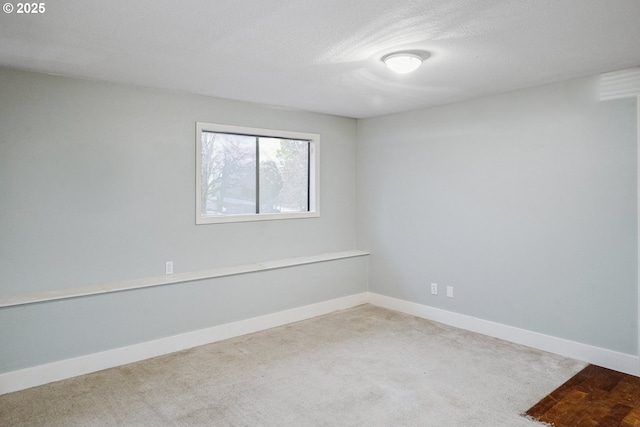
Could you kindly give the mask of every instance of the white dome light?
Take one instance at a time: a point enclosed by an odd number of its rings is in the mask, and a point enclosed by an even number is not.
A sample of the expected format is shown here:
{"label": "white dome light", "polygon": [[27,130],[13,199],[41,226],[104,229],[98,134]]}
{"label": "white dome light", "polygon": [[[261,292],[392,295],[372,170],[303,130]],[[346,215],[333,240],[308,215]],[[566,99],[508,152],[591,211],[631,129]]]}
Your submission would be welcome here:
{"label": "white dome light", "polygon": [[389,69],[397,73],[404,74],[409,73],[416,70],[423,62],[423,58],[417,55],[410,53],[402,53],[393,53],[385,56],[381,59],[386,65]]}

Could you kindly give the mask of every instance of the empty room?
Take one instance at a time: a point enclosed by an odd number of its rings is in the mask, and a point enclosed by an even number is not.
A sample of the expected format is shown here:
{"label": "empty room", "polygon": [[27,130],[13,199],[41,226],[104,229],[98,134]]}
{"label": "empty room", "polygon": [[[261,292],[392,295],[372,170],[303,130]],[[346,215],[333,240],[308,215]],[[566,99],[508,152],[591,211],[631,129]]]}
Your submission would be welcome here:
{"label": "empty room", "polygon": [[638,267],[638,151],[640,114],[640,0],[390,0],[102,1],[60,0],[31,3],[6,0],[0,13],[0,425],[5,426],[579,426],[640,426],[640,380]]}

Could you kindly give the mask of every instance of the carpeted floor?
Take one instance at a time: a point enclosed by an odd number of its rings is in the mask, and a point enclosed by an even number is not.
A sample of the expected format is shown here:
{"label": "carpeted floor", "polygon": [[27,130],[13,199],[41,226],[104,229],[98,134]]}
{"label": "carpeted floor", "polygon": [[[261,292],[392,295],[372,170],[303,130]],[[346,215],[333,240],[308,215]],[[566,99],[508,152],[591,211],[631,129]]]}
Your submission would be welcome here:
{"label": "carpeted floor", "polygon": [[541,426],[522,415],[529,407],[584,367],[583,363],[406,315],[366,305],[317,318],[47,385],[0,396],[0,426],[308,426],[492,426]]}

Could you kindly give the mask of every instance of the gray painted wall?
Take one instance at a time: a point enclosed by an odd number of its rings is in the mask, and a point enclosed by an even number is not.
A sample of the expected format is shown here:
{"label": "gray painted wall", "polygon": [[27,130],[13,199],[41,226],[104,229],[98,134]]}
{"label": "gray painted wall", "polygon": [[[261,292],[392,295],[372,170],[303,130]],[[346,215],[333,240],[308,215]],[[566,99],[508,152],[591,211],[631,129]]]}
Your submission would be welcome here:
{"label": "gray painted wall", "polygon": [[[351,249],[358,248],[372,251],[371,262],[361,258],[99,296],[0,309],[0,373],[190,331],[370,290],[394,297],[631,354],[637,354],[636,100],[597,102],[597,78],[588,78],[485,98],[459,104],[360,121],[199,96],[0,69],[0,293],[4,295],[160,275],[167,260],[175,261],[175,273]],[[194,214],[195,121],[321,133],[321,217],[317,219],[195,226]],[[429,282],[441,285],[440,296],[429,295]],[[453,300],[443,296],[446,284],[456,287]]]}
{"label": "gray painted wall", "polygon": [[[459,104],[358,121],[358,248],[370,251],[370,290],[381,294],[629,354],[638,354],[636,134],[636,99],[598,102],[598,77],[593,77],[483,98]],[[440,295],[432,296],[428,290],[431,282],[439,283]],[[446,285],[454,286],[454,299],[445,297]]]}
{"label": "gray painted wall", "polygon": [[[186,94],[73,79],[0,68],[0,295],[7,295],[163,275],[165,261],[173,260],[175,273],[353,249],[356,245],[356,190],[355,186],[356,122],[351,119]],[[20,307],[0,309],[0,372],[113,348],[366,291],[366,259],[331,262],[282,270]],[[321,137],[321,218],[195,226],[195,121],[318,133]]]}
{"label": "gray painted wall", "polygon": [[364,292],[366,288],[367,257],[361,257],[283,269],[159,287],[78,298],[0,309],[0,373],[126,346],[259,316]]}

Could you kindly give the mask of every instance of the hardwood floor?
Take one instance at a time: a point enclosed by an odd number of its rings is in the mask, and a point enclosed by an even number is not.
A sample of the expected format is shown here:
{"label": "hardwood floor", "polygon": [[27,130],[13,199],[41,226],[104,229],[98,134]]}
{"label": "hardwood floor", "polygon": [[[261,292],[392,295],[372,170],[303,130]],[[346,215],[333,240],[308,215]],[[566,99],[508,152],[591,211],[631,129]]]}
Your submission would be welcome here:
{"label": "hardwood floor", "polygon": [[556,427],[621,427],[640,426],[640,378],[593,365],[589,365],[561,386],[555,390],[527,411],[528,415],[540,421],[552,424]]}

